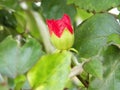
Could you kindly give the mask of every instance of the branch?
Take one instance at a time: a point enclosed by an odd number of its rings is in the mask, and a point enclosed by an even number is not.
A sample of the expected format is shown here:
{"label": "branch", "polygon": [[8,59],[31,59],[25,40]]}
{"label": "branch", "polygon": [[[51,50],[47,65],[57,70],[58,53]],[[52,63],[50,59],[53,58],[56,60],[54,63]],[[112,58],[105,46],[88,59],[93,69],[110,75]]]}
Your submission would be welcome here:
{"label": "branch", "polygon": [[81,74],[83,70],[82,65],[83,64],[80,64],[72,68],[70,75],[69,73],[69,78],[73,78],[71,77]]}

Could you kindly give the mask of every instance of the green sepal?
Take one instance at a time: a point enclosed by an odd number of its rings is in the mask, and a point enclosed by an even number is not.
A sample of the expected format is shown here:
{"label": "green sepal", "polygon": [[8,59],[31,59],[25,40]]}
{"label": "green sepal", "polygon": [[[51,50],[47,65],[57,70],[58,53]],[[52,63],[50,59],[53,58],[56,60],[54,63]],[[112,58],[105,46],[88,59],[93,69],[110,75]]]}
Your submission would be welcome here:
{"label": "green sepal", "polygon": [[72,34],[66,29],[65,29],[62,34],[61,37],[57,37],[53,32],[51,36],[51,41],[52,43],[57,49],[62,50],[66,50],[72,47],[72,46],[74,42],[74,34]]}

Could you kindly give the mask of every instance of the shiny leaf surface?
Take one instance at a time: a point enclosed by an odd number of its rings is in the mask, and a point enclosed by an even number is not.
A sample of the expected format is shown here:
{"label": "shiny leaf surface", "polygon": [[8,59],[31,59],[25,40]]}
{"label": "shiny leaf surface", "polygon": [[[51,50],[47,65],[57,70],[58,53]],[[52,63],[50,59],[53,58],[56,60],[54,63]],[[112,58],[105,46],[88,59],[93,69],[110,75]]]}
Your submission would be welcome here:
{"label": "shiny leaf surface", "polygon": [[63,90],[63,89],[68,78],[68,77],[70,70],[71,55],[72,54],[66,51],[64,51],[60,53],[56,53],[51,55],[46,55],[42,57],[32,69],[28,72],[27,76],[30,83],[32,87],[36,90]]}
{"label": "shiny leaf surface", "polygon": [[119,36],[120,32],[120,27],[118,23],[114,17],[112,15],[104,13],[105,14],[97,14],[91,17],[87,20],[81,24],[79,26],[76,30],[75,33],[75,40],[74,47],[78,50],[81,57],[87,58],[92,56],[97,55],[102,48],[107,45],[107,39],[109,35],[114,34],[118,34]]}

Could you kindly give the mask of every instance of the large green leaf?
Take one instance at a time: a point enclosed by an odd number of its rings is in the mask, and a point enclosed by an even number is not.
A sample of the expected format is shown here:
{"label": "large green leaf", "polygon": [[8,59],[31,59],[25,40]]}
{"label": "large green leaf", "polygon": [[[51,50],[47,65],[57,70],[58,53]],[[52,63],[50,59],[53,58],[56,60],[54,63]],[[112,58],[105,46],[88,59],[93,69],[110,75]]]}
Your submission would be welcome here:
{"label": "large green leaf", "polygon": [[79,52],[80,56],[86,58],[87,56],[87,58],[95,55],[99,53],[99,52],[107,43],[107,39],[109,35],[114,34],[120,34],[120,27],[118,23],[115,18],[112,15],[105,13],[101,14],[97,14],[91,17],[80,25],[75,31],[75,41],[74,46]]}
{"label": "large green leaf", "polygon": [[110,9],[114,7],[116,7],[120,5],[120,0],[68,0],[68,3],[73,3],[80,8],[84,9],[91,12],[102,12]]}
{"label": "large green leaf", "polygon": [[30,83],[32,87],[36,90],[63,90],[64,87],[67,79],[68,79],[69,72],[70,70],[71,55],[72,54],[66,51],[62,51],[64,52],[52,54],[50,55],[46,55],[42,57],[32,69],[28,72],[27,76]]}
{"label": "large green leaf", "polygon": [[43,53],[41,49],[41,47],[37,41],[32,38],[28,39],[25,44],[21,47],[18,46],[17,41],[16,41],[10,36],[8,37],[4,40],[4,41],[0,43],[0,73],[9,77],[14,78],[18,75],[21,74],[22,74],[29,70],[37,61],[42,54],[43,56]]}
{"label": "large green leaf", "polygon": [[47,19],[56,18],[61,18],[64,13],[68,14],[68,16],[69,14],[72,19],[73,20],[75,16],[76,12],[76,10],[74,6],[72,5],[67,5],[66,2],[68,1],[64,0],[42,0],[42,2],[41,7],[44,15]]}
{"label": "large green leaf", "polygon": [[102,80],[95,78],[90,82],[90,85],[88,90],[119,90],[120,88],[120,49],[117,47],[112,45],[108,47],[105,51],[103,55],[103,60],[102,60],[104,68],[104,71],[103,80]]}

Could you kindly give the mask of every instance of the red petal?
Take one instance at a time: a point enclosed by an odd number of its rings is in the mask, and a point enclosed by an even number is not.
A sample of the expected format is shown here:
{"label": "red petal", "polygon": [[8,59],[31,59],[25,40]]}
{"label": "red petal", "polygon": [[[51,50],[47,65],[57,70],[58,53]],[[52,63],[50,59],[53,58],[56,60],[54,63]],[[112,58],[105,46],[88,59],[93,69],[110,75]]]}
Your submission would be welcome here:
{"label": "red petal", "polygon": [[51,31],[53,28],[53,21],[55,20],[47,20],[46,22],[48,26],[50,35],[52,34],[52,31]]}
{"label": "red petal", "polygon": [[47,24],[49,28],[50,36],[52,33],[53,32],[56,34],[57,31],[55,31],[59,29],[56,24],[55,21],[56,20],[51,19],[53,20],[47,20]]}
{"label": "red petal", "polygon": [[60,30],[56,30],[56,34],[60,37],[62,34],[64,30],[65,26],[61,19],[57,20],[55,21],[57,22],[55,22],[59,29]]}
{"label": "red petal", "polygon": [[63,14],[65,15],[60,19],[56,20],[52,19],[53,20],[47,20],[47,24],[49,28],[50,36],[52,33],[53,32],[56,36],[60,37],[62,34],[65,28],[67,28],[73,35],[73,31],[72,27],[69,16],[67,14]]}
{"label": "red petal", "polygon": [[70,18],[69,17],[67,14],[63,14],[65,15],[62,17],[62,20],[69,31],[73,34],[73,30]]}

